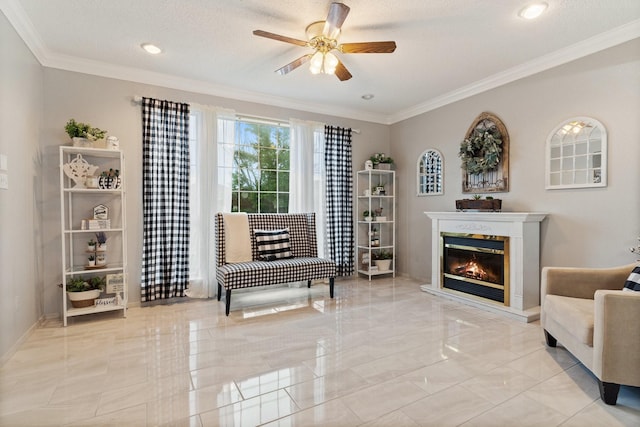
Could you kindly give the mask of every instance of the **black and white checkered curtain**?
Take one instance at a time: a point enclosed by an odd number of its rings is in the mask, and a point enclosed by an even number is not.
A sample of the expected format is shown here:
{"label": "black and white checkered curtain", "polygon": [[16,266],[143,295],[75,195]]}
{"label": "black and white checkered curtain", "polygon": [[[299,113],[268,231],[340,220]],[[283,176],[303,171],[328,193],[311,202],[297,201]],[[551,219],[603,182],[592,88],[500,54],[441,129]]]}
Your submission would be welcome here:
{"label": "black and white checkered curtain", "polygon": [[354,240],[353,217],[353,205],[352,201],[353,193],[351,136],[351,129],[329,126],[325,126],[325,151],[327,215],[326,220],[327,233],[326,240],[326,248],[328,256],[336,263],[336,271],[338,276],[346,276],[354,274]]}
{"label": "black and white checkered curtain", "polygon": [[142,105],[143,135],[143,242],[141,288],[141,302],[185,296],[189,278],[189,143],[188,135],[189,123],[189,105],[154,99],[143,98]]}

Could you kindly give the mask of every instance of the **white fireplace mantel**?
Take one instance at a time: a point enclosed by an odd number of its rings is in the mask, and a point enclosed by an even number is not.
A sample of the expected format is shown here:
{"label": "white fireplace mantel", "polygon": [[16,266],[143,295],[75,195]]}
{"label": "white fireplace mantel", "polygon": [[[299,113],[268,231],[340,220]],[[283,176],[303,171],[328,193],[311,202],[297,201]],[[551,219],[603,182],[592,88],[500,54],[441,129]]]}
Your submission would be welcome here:
{"label": "white fireplace mantel", "polygon": [[[539,283],[540,277],[539,253],[540,243],[540,224],[547,215],[546,213],[530,212],[424,212],[432,221],[432,275],[431,284],[420,286],[423,291],[457,300],[527,322],[539,319],[540,289]],[[442,268],[440,238],[442,232],[449,233],[478,234],[509,237],[509,257],[510,261],[509,276],[510,283],[509,306],[482,300],[473,296],[441,288]]]}

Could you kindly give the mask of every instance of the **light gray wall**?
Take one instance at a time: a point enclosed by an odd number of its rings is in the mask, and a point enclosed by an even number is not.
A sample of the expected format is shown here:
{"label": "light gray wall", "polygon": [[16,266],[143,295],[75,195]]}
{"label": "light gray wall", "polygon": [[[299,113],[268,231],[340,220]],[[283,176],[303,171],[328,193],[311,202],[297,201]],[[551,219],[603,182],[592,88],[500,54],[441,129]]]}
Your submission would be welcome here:
{"label": "light gray wall", "polygon": [[129,301],[140,302],[140,272],[142,232],[141,190],[142,182],[142,134],[140,106],[132,103],[133,95],[216,106],[235,109],[237,113],[285,120],[291,118],[320,121],[332,125],[361,129],[361,133],[353,137],[354,170],[359,169],[372,152],[389,150],[389,126],[227,99],[124,81],[52,69],[44,69],[45,98],[44,107],[45,115],[42,127],[43,175],[48,178],[44,184],[43,197],[45,209],[44,228],[44,251],[47,255],[44,261],[46,282],[45,291],[45,313],[59,313],[61,309],[60,290],[54,285],[61,281],[60,264],[60,223],[58,165],[58,146],[71,143],[64,131],[64,124],[71,118],[107,130],[120,139],[121,148],[124,152],[127,182],[126,187],[129,280],[130,284]]}
{"label": "light gray wall", "polygon": [[[60,225],[58,145],[70,143],[62,127],[70,117],[89,122],[119,137],[126,156],[130,281],[130,301],[139,301],[141,234],[141,108],[131,102],[131,96],[137,95],[232,108],[243,114],[285,119],[292,117],[361,129],[362,133],[353,137],[354,171],[374,152],[389,152],[395,160],[398,173],[398,272],[426,281],[430,276],[430,223],[422,211],[451,211],[461,194],[458,146],[469,125],[482,110],[495,113],[505,122],[511,136],[510,192],[501,194],[506,211],[545,211],[551,214],[542,227],[542,265],[614,265],[634,260],[627,250],[640,233],[638,214],[640,210],[639,169],[640,139],[640,41],[634,41],[390,126],[375,124],[257,104],[52,69],[42,69],[2,14],[0,16],[0,150],[9,157],[10,190],[0,190],[0,356],[3,360],[44,314],[60,313]],[[580,115],[592,116],[604,123],[609,133],[609,187],[599,189],[544,191],[544,142],[549,131],[564,119]],[[418,155],[427,148],[438,148],[445,157],[445,196],[415,197],[415,170]]]}
{"label": "light gray wall", "polygon": [[0,11],[0,154],[6,155],[8,160],[9,190],[0,190],[0,364],[14,350],[16,345],[38,321],[43,312],[42,292],[43,278],[42,269],[41,214],[40,199],[41,177],[39,173],[40,165],[38,142],[42,111],[42,95],[43,91],[42,68]]}
{"label": "light gray wall", "polygon": [[[431,222],[423,211],[451,211],[455,209],[455,200],[466,197],[461,190],[460,160],[457,156],[459,145],[472,121],[483,111],[498,115],[505,124],[510,136],[510,191],[496,196],[502,198],[504,211],[537,211],[550,213],[541,228],[541,265],[588,266],[611,266],[634,262],[634,257],[627,249],[635,244],[640,231],[640,167],[640,38],[570,63],[409,119],[391,126],[391,154],[396,161],[400,181],[408,185],[399,185],[398,208],[398,264],[400,273],[429,282],[431,273]],[[589,116],[601,121],[609,132],[608,186],[604,188],[559,190],[545,190],[545,141],[550,131],[564,120],[577,116]],[[427,148],[436,148],[442,152],[445,162],[445,194],[441,196],[416,197],[416,163],[419,155]]]}

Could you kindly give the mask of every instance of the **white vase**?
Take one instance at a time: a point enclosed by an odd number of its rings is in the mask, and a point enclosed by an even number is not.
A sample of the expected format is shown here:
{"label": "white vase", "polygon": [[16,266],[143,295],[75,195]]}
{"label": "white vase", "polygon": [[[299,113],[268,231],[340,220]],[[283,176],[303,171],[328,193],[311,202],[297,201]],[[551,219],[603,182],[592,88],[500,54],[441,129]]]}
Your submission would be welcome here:
{"label": "white vase", "polygon": [[74,148],[75,147],[81,147],[88,148],[92,147],[92,143],[89,139],[85,138],[77,137],[73,137],[72,139]]}
{"label": "white vase", "polygon": [[87,176],[85,180],[85,185],[87,188],[91,188],[93,189],[98,188],[98,177],[94,176]]}
{"label": "white vase", "polygon": [[376,260],[376,265],[378,266],[378,270],[381,271],[389,271],[390,269],[392,259],[384,259],[382,260]]}

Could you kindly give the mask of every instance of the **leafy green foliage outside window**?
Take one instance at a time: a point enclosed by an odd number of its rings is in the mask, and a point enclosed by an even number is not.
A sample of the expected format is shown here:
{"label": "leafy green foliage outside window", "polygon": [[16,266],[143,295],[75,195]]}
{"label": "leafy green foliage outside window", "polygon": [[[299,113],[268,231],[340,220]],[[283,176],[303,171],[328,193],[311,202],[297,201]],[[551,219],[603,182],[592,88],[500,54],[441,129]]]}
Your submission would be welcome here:
{"label": "leafy green foliage outside window", "polygon": [[239,120],[236,124],[236,143],[234,153],[232,184],[232,211],[271,213],[288,213],[289,189],[289,128],[274,124],[256,123]]}

